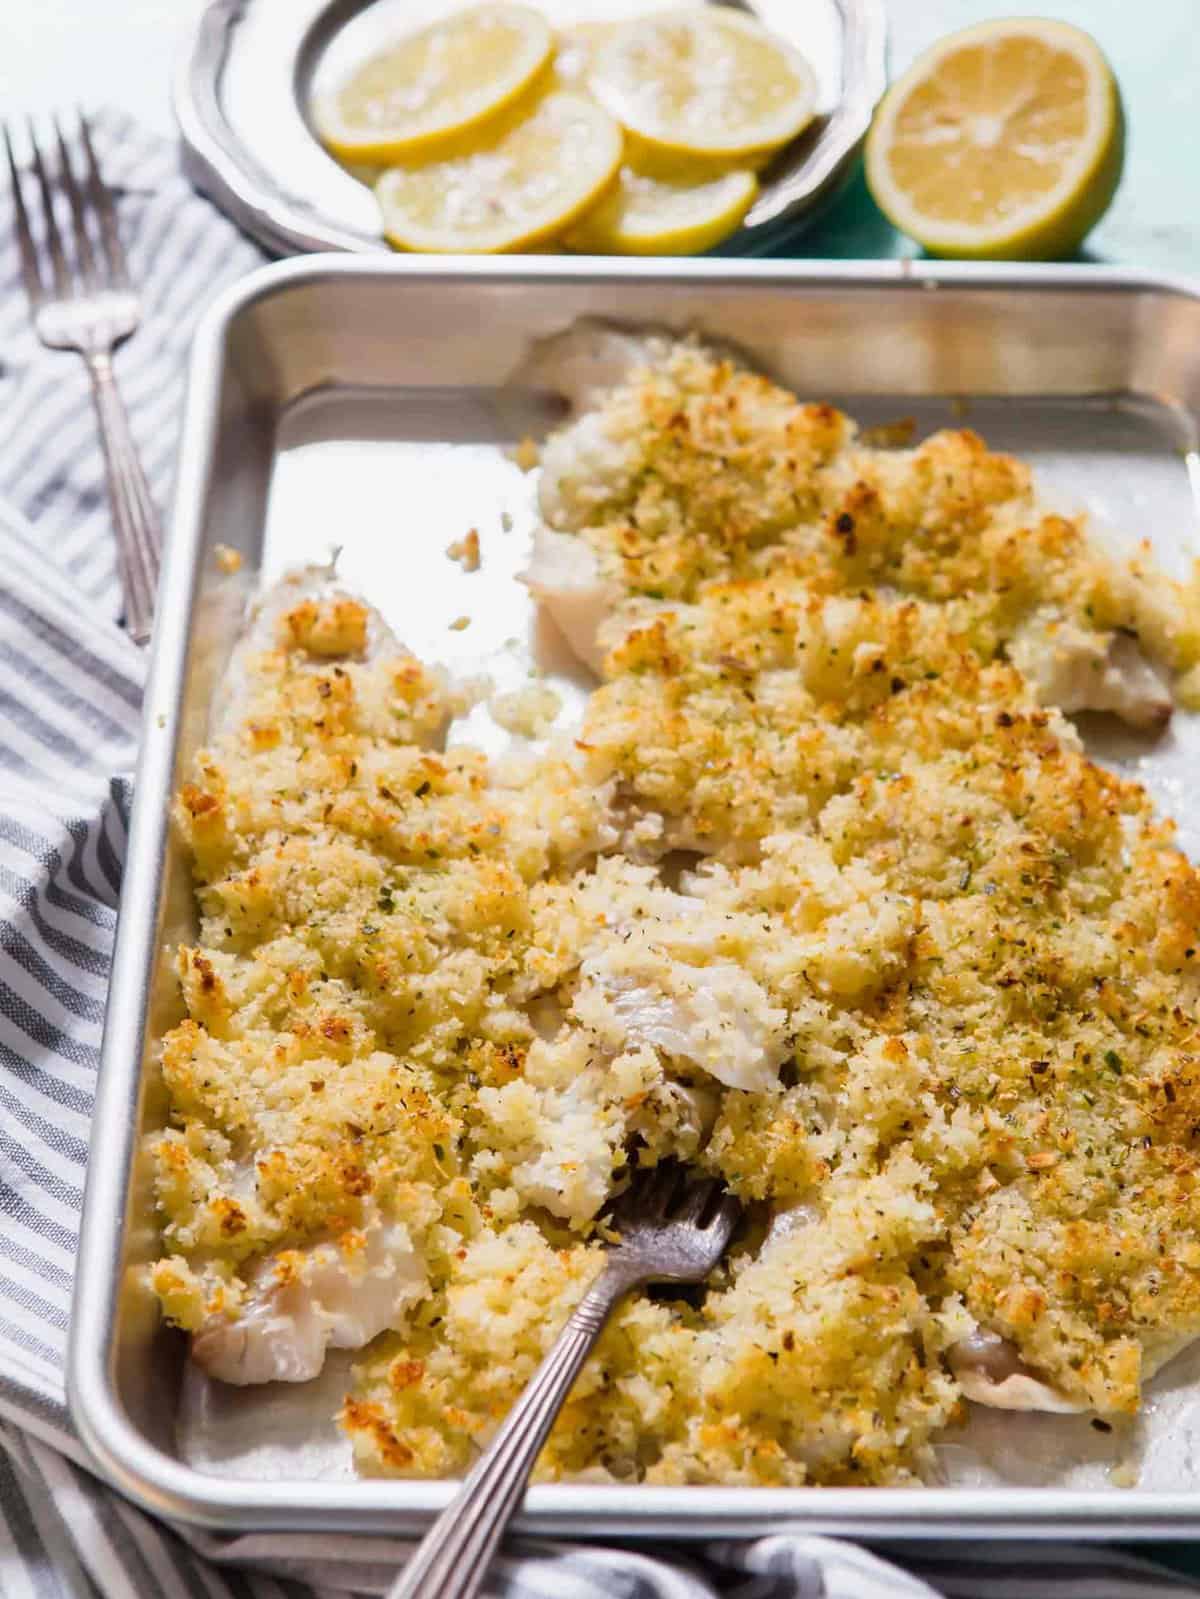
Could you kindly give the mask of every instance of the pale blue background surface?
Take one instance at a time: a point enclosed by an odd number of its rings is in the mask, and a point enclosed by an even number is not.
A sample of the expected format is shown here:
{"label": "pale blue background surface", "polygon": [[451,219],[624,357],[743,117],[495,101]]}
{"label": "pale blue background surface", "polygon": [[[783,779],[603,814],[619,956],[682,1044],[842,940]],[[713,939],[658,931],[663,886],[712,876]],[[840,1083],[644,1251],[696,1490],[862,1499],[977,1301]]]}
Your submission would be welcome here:
{"label": "pale blue background surface", "polygon": [[[1042,14],[1072,22],[1093,32],[1118,73],[1130,126],[1125,180],[1113,207],[1085,247],[1087,258],[1200,275],[1200,23],[1200,0],[886,0],[890,38],[889,63],[893,76],[940,35],[984,18],[1015,14]],[[7,117],[77,104],[115,104],[165,136],[174,134],[167,87],[175,55],[204,0],[48,0],[29,5],[0,0],[0,95]],[[788,256],[887,257],[913,253],[915,247],[895,234],[873,206],[858,176],[824,214],[790,236],[775,253]]]}
{"label": "pale blue background surface", "polygon": [[[1073,23],[1091,31],[1108,57],[1120,82],[1128,124],[1125,174],[1112,208],[1085,244],[1083,258],[1200,275],[1200,0],[1032,0],[889,0],[889,76],[896,77],[920,51],[947,32],[989,17],[1039,14]],[[892,257],[917,253],[916,247],[890,228],[868,197],[859,172],[845,191],[820,217],[771,253],[782,256]]]}

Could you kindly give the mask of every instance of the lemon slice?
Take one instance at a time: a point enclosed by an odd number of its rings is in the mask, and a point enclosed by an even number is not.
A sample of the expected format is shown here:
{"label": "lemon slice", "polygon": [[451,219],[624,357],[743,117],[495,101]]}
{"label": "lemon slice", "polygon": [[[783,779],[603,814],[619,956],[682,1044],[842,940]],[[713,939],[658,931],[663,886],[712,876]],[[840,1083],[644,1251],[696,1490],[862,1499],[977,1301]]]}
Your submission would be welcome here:
{"label": "lemon slice", "polygon": [[561,86],[587,91],[587,81],[596,53],[615,31],[615,24],[593,20],[578,22],[559,30],[554,60],[554,76]]}
{"label": "lemon slice", "polygon": [[437,252],[500,252],[521,249],[554,237],[592,203],[617,174],[623,152],[622,132],[607,112],[588,97],[565,90],[548,92],[524,117],[509,122],[501,134],[473,152],[454,158],[385,171],[375,186],[388,239],[402,249]]}
{"label": "lemon slice", "polygon": [[628,166],[622,167],[617,184],[580,218],[563,240],[572,251],[598,254],[679,255],[699,253],[714,247],[736,230],[757,195],[759,186],[753,172],[740,169],[708,180],[672,181],[645,175]]}
{"label": "lemon slice", "polygon": [[887,91],[867,141],[866,172],[872,195],[893,224],[935,254],[975,258],[1043,259],[1072,252],[1108,207],[1120,179],[1124,151],[1123,118],[1118,87],[1103,54],[1089,35],[1067,24],[1039,19],[988,21],[948,37],[929,50]]}
{"label": "lemon slice", "polygon": [[553,37],[547,22],[537,11],[518,4],[490,3],[467,7],[415,32],[365,62],[338,89],[315,104],[312,112],[321,138],[335,155],[344,161],[386,163],[431,153],[484,123],[518,98],[541,72],[553,52]]}
{"label": "lemon slice", "polygon": [[620,25],[596,52],[589,82],[595,95],[624,126],[653,149],[719,159],[745,160],[773,149],[794,137],[811,119],[816,105],[817,83],[806,59],[751,18],[719,6],[696,6],[665,11]]}

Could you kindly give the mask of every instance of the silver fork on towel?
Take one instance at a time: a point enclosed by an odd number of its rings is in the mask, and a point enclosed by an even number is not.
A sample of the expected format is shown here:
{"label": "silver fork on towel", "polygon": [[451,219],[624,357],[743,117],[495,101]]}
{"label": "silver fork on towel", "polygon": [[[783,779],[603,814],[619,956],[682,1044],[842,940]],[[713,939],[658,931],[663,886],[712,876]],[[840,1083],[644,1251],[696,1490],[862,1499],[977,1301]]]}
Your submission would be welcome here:
{"label": "silver fork on towel", "polygon": [[609,1217],[620,1238],[609,1250],[604,1268],[583,1297],[516,1404],[448,1507],[442,1512],[390,1590],[387,1599],[470,1599],[477,1593],[508,1522],[522,1500],[530,1472],[558,1414],[611,1312],[630,1289],[651,1282],[702,1282],[726,1251],[741,1213],[740,1204],[715,1181],[688,1182],[681,1167],[668,1163],[637,1180],[615,1204]]}
{"label": "silver fork on towel", "polygon": [[[114,379],[113,351],[134,332],[140,321],[140,304],[130,280],[112,195],[101,176],[87,120],[79,116],[84,173],[77,175],[58,121],[54,122],[56,153],[54,177],[30,122],[31,170],[40,198],[40,241],[31,222],[8,125],[4,132],[11,181],[21,273],[39,339],[49,348],[75,351],[86,363],[97,413],[117,542],[118,567],[123,594],[126,630],[138,645],[147,643],[150,634],[161,553],[161,528]],[[70,219],[70,248],[58,218],[64,203]]]}

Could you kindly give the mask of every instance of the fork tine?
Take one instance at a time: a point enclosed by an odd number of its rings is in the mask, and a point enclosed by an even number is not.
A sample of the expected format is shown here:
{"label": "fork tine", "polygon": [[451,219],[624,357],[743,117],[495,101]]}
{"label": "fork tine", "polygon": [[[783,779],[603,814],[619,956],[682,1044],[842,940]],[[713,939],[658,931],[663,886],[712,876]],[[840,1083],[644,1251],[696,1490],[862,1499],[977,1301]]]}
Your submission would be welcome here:
{"label": "fork tine", "polygon": [[720,1240],[720,1248],[725,1248],[741,1220],[742,1208],[740,1201],[734,1196],[725,1191],[718,1202],[714,1212],[704,1223],[704,1230]]}
{"label": "fork tine", "polygon": [[13,197],[16,230],[22,280],[31,305],[35,308],[41,303],[43,292],[31,227],[24,200],[19,173],[17,168],[9,125],[4,125],[4,136]]}
{"label": "fork tine", "polygon": [[82,141],[88,170],[87,187],[88,195],[99,218],[102,238],[110,276],[115,287],[130,288],[130,282],[125,254],[119,235],[112,193],[104,182],[95,152],[88,121],[81,109],[78,113]]}
{"label": "fork tine", "polygon": [[37,140],[33,122],[29,118],[28,129],[32,153],[32,164],[41,194],[46,242],[49,250],[56,294],[60,298],[69,298],[74,291],[54,210],[53,195],[45,165]]}
{"label": "fork tine", "polygon": [[697,1226],[702,1225],[703,1219],[710,1208],[720,1186],[718,1181],[712,1178],[689,1184],[685,1190],[678,1205],[672,1214],[671,1218],[689,1222]]}
{"label": "fork tine", "polygon": [[674,1198],[679,1189],[682,1174],[678,1166],[668,1161],[661,1164],[654,1173],[645,1201],[646,1212],[649,1217],[662,1219],[670,1212]]}
{"label": "fork tine", "polygon": [[86,287],[93,290],[97,285],[95,256],[87,225],[87,214],[82,193],[77,180],[59,121],[55,116],[53,123],[57,143],[60,179],[67,195],[73,221],[77,261]]}

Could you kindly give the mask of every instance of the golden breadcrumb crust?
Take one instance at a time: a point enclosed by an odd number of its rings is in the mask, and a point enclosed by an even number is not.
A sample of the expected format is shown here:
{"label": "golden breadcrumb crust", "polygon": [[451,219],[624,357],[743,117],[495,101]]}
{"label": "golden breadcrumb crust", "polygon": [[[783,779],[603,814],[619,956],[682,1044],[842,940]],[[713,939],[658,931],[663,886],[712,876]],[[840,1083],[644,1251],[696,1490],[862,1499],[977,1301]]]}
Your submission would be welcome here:
{"label": "golden breadcrumb crust", "polygon": [[[674,1155],[718,1174],[747,1203],[747,1230],[702,1296],[633,1297],[614,1317],[541,1456],[542,1476],[669,1483],[900,1483],[929,1471],[932,1443],[964,1410],[946,1352],[978,1327],[1010,1339],[1027,1369],[1065,1398],[1105,1415],[1137,1409],[1145,1369],[1200,1329],[1199,878],[1140,789],[1088,761],[1073,727],[1006,658],[1005,642],[1030,610],[1052,606],[1082,628],[1129,629],[1177,677],[1195,667],[1200,633],[1191,590],[1096,553],[1079,524],[1040,513],[1023,466],[959,432],[898,452],[858,444],[851,422],[688,347],[619,388],[603,413],[637,454],[612,481],[580,484],[575,527],[628,596],[603,675],[574,744],[509,765],[436,745],[449,705],[439,677],[403,653],[370,657],[366,611],[345,595],[292,607],[249,671],[244,715],[198,759],[175,814],[194,859],[201,932],[177,957],[187,1016],[161,1043],[173,1118],[154,1144],[165,1255],[153,1277],[168,1316],[190,1330],[239,1312],[255,1262],[363,1227],[367,1213],[402,1219],[425,1264],[428,1291],[364,1357],[342,1416],[364,1470],[428,1476],[462,1472],[510,1405],[598,1266],[595,1214],[630,1166]],[[768,1087],[732,1087],[632,1016],[630,993],[706,995],[708,983],[726,1007],[721,1024],[772,1053]],[[678,882],[655,864],[664,849],[689,852]]]}

